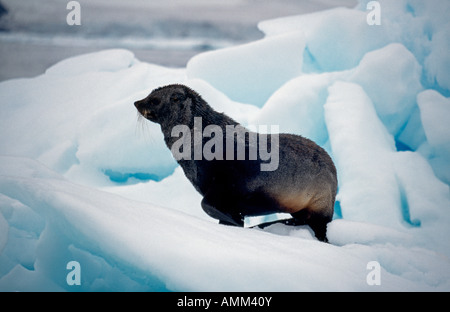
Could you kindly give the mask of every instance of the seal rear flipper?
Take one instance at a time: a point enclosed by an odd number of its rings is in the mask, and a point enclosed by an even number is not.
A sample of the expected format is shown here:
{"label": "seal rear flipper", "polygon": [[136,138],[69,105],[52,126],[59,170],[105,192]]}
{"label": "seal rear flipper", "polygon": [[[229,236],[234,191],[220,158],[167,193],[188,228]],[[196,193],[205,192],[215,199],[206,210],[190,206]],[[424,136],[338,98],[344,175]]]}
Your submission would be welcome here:
{"label": "seal rear flipper", "polygon": [[332,219],[332,217],[318,213],[312,213],[306,209],[305,209],[295,213],[291,214],[299,225],[300,223],[307,224],[312,229],[317,239],[324,242],[328,242],[326,235],[327,229],[327,225]]}
{"label": "seal rear flipper", "polygon": [[328,242],[327,235],[326,237],[327,229],[327,225],[331,220],[331,218],[324,216],[316,214],[311,216],[307,223],[311,228],[314,232],[316,237],[321,241],[326,242]]}

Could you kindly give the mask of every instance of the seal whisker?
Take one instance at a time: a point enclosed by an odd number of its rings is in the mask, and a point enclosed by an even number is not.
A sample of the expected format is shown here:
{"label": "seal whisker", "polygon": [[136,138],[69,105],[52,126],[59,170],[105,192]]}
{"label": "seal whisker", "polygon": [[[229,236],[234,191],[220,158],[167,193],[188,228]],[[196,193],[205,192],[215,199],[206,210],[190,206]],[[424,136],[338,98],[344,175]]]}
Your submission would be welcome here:
{"label": "seal whisker", "polygon": [[149,126],[149,124],[145,122],[145,118],[142,114],[138,112],[137,115],[137,120],[135,128],[135,134],[137,135],[138,133],[143,136],[146,140],[151,142],[153,140]]}

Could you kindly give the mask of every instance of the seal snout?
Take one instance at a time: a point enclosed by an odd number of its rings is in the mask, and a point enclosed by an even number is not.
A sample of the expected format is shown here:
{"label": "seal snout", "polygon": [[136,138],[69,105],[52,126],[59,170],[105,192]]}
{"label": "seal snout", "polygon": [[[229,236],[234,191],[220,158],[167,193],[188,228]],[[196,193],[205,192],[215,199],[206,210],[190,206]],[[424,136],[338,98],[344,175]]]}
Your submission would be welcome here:
{"label": "seal snout", "polygon": [[140,114],[145,117],[145,118],[150,120],[154,118],[155,117],[151,110],[149,108],[146,99],[142,99],[144,100],[141,100],[134,102],[134,105]]}
{"label": "seal snout", "polygon": [[135,100],[134,105],[138,110],[142,107],[144,100],[138,100],[140,101],[136,101]]}
{"label": "seal snout", "polygon": [[145,114],[147,110],[148,106],[146,103],[145,99],[144,99],[142,100],[141,100],[134,102],[134,105],[139,112],[146,117]]}

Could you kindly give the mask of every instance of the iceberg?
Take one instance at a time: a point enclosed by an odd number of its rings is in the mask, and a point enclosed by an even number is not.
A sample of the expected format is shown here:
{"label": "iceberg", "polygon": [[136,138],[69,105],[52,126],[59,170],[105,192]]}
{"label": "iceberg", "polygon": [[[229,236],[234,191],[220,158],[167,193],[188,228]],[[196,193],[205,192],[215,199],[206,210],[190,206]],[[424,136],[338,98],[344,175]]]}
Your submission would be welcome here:
{"label": "iceberg", "polygon": [[[362,1],[353,9],[342,8],[260,22],[258,26],[266,36],[254,42],[203,53],[192,58],[185,68],[168,68],[139,61],[132,52],[122,49],[106,50],[66,59],[35,78],[9,80],[0,83],[0,274],[0,291],[450,291],[450,285],[450,218],[450,113],[448,1],[379,1],[381,10],[380,25],[368,25],[367,1]],[[217,111],[226,113],[246,126],[277,125],[281,131],[305,136],[315,141],[329,152],[337,167],[339,184],[334,220],[328,224],[328,244],[316,241],[308,226],[289,227],[278,223],[264,228],[238,228],[220,225],[200,210],[201,197],[190,184],[165,145],[159,127],[139,117],[133,104],[159,86],[181,82],[198,91]],[[374,263],[379,264],[379,284],[369,282]],[[69,282],[71,274],[81,274],[78,284]],[[68,264],[79,263],[80,272],[75,272]]]}

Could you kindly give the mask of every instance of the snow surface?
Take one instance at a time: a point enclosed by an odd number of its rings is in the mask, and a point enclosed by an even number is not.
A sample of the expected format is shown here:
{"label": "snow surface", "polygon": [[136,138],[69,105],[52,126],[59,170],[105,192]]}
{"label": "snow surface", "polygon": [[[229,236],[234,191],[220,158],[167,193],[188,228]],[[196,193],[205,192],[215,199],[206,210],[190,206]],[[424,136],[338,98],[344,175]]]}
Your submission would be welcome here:
{"label": "snow surface", "polygon": [[[381,1],[381,26],[368,26],[365,0],[354,9],[341,8],[262,22],[258,26],[266,35],[264,39],[251,43],[201,54],[192,58],[186,68],[173,69],[141,62],[128,50],[107,50],[64,60],[36,78],[10,80],[0,84],[0,290],[5,291],[407,291],[450,291],[450,147],[449,20],[450,6],[448,1]],[[224,112],[246,125],[279,125],[280,130],[304,135],[316,141],[331,153],[338,169],[339,187],[334,219],[328,226],[329,244],[316,241],[308,227],[271,226],[263,230],[220,226],[200,209],[201,199],[165,147],[159,127],[138,117],[132,102],[147,95],[152,89],[170,83],[184,83],[198,91],[216,110]],[[69,286],[66,281],[69,261],[79,261],[81,269],[81,286]],[[381,285],[369,285],[366,278],[371,271],[366,265],[375,260],[381,265]]]}

